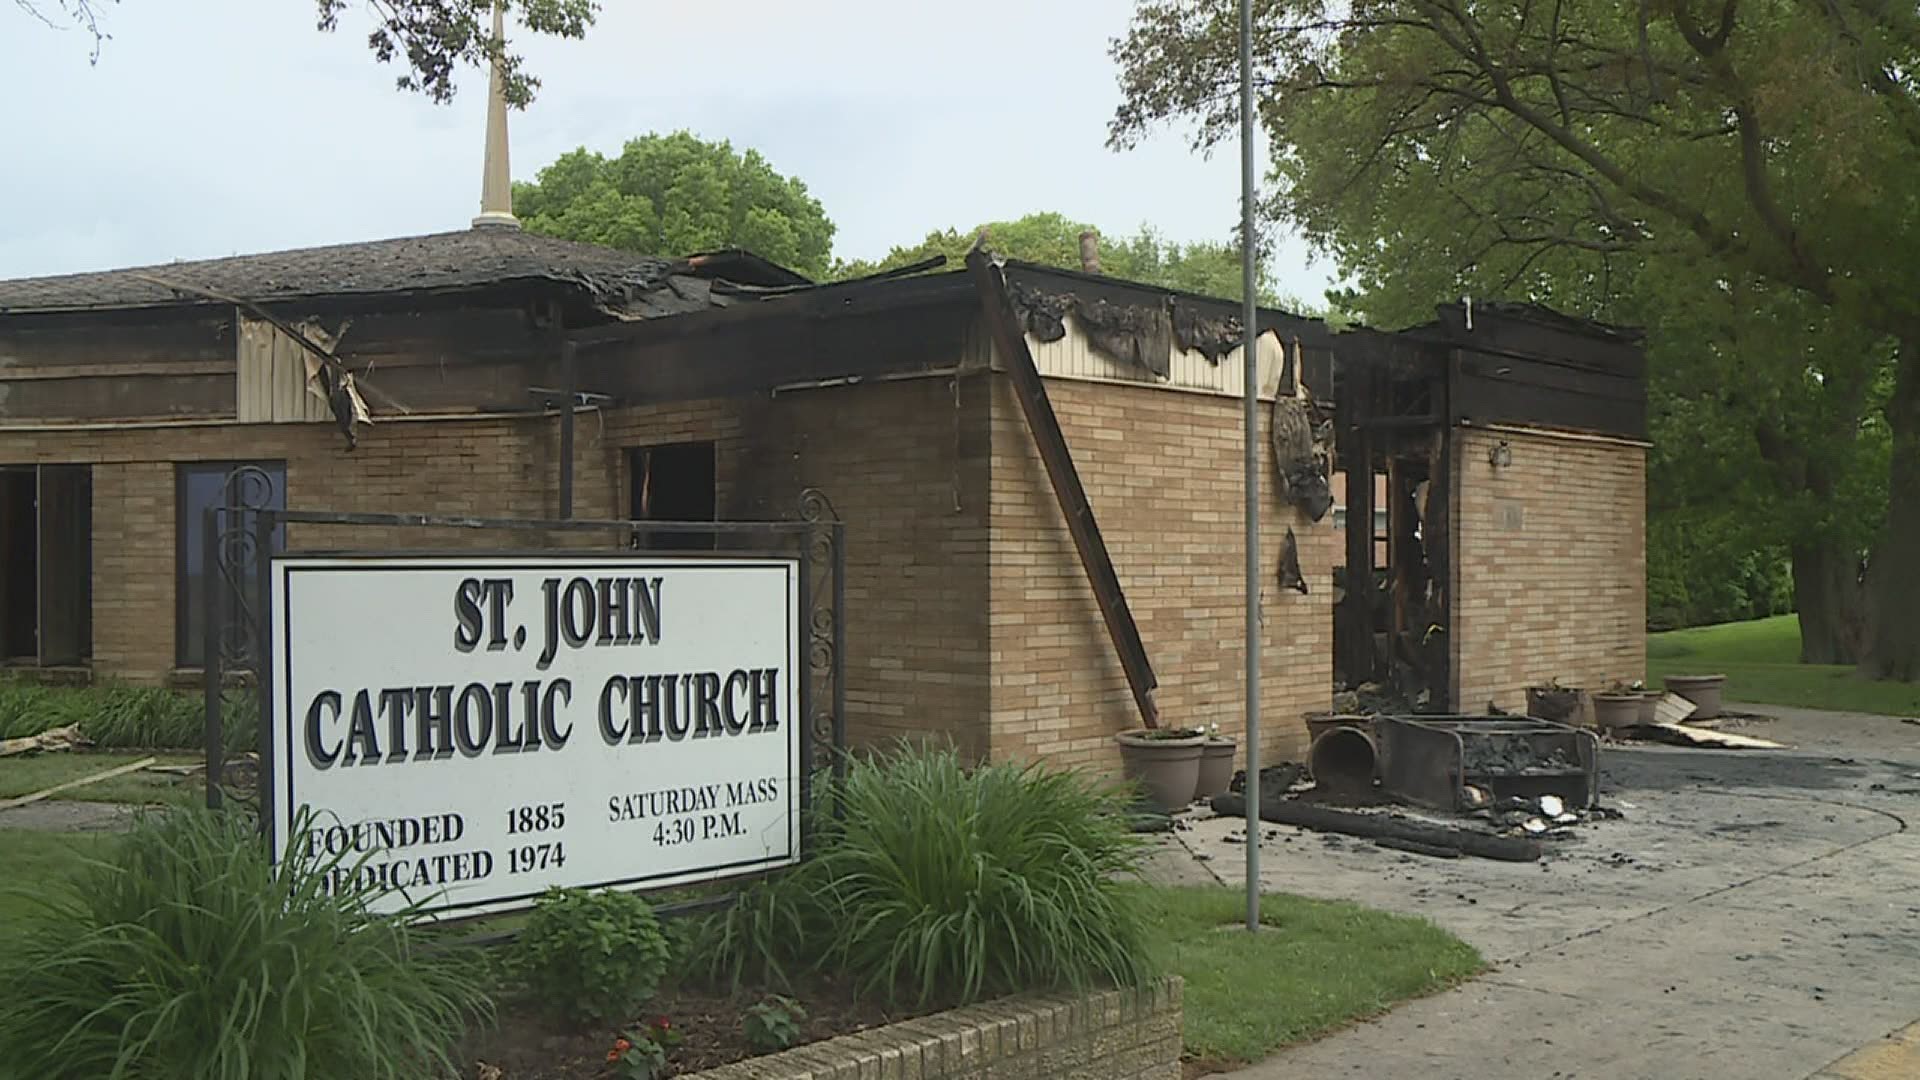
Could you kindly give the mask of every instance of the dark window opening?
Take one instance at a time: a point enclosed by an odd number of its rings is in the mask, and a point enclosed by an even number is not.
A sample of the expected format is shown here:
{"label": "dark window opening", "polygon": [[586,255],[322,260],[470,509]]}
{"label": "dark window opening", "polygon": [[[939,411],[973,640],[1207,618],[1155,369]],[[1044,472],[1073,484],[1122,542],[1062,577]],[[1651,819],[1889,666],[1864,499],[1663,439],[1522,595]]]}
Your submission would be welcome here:
{"label": "dark window opening", "polygon": [[49,667],[80,666],[91,658],[91,468],[83,464],[0,468],[0,661]]}
{"label": "dark window opening", "polygon": [[[639,521],[710,522],[717,520],[717,456],[714,442],[695,442],[635,448],[630,451],[630,518]],[[671,550],[712,550],[715,545],[713,533],[635,531],[634,543],[637,547]]]}
{"label": "dark window opening", "polygon": [[[182,668],[204,668],[209,596],[219,566],[208,567],[206,555],[207,511],[228,504],[227,483],[236,470],[249,465],[264,474],[268,491],[248,490],[245,503],[282,511],[286,506],[286,475],[284,462],[208,462],[179,465],[177,472],[176,521],[176,660]],[[224,620],[229,628],[252,624],[248,614],[263,612],[264,598],[259,594],[257,560],[272,552],[258,552],[250,541],[236,541],[227,547],[234,564],[229,571],[239,588],[226,590]],[[270,541],[273,551],[285,550],[284,527],[278,525]],[[215,514],[215,528],[223,532],[229,528],[228,513],[223,509]],[[259,484],[260,477],[249,474],[241,482]]]}

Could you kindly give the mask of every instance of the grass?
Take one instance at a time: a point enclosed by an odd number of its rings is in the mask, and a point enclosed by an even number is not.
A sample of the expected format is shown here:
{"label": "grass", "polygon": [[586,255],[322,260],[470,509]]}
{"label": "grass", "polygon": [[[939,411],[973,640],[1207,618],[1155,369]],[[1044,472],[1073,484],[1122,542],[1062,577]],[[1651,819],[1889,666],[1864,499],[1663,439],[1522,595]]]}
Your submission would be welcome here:
{"label": "grass", "polygon": [[1648,684],[1658,688],[1667,675],[1724,674],[1729,677],[1723,694],[1727,701],[1900,716],[1920,716],[1920,684],[1861,679],[1852,667],[1798,664],[1800,641],[1796,616],[1787,615],[1746,622],[1694,628],[1648,635]]}
{"label": "grass", "polygon": [[28,892],[44,895],[48,888],[71,879],[83,869],[87,858],[105,856],[116,838],[111,834],[93,833],[54,833],[0,828],[0,867],[5,867],[4,884],[0,884],[0,952],[5,952],[7,936],[22,925],[24,918],[40,907]]}
{"label": "grass", "polygon": [[1482,970],[1484,962],[1475,950],[1428,921],[1374,911],[1354,904],[1312,900],[1278,893],[1262,897],[1262,931],[1250,936],[1244,929],[1245,899],[1238,890],[1209,887],[1162,888],[1140,886],[1163,948],[1165,967],[1184,978],[1185,1045],[1190,1058],[1218,1066],[1257,1061],[1289,1045],[1305,1041],[1382,1012],[1398,1002],[1452,986]]}
{"label": "grass", "polygon": [[[149,755],[139,752],[62,752],[0,759],[0,801],[25,795],[135,762],[145,756],[155,756],[158,764],[181,765],[200,763],[204,757],[176,754]],[[139,771],[54,794],[49,798],[149,804],[176,804],[203,800],[203,789],[197,780],[189,781],[165,774]]]}

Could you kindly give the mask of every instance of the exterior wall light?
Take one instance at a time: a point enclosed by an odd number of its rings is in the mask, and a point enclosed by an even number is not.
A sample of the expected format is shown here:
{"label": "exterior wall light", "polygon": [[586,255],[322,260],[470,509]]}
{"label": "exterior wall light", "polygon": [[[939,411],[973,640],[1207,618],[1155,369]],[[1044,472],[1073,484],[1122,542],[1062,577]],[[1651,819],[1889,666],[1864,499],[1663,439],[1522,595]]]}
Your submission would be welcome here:
{"label": "exterior wall light", "polygon": [[1509,442],[1502,440],[1489,449],[1488,456],[1489,463],[1495,467],[1506,467],[1512,464],[1512,453]]}

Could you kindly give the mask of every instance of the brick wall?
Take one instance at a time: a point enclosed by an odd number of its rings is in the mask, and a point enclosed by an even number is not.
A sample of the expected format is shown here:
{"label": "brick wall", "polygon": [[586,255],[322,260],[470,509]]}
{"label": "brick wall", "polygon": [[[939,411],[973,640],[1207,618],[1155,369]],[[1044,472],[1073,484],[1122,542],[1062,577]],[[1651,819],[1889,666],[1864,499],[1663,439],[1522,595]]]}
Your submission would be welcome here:
{"label": "brick wall", "polygon": [[1182,1074],[1182,987],[1179,979],[1173,978],[1136,990],[1010,999],[950,1011],[795,1048],[691,1075],[688,1080],[1177,1080]]}
{"label": "brick wall", "polygon": [[[1524,708],[1526,687],[1558,679],[1562,684],[1594,689],[1643,677],[1645,669],[1645,451],[1634,445],[1548,434],[1455,430],[1454,519],[1457,538],[1454,573],[1455,621],[1450,633],[1457,703],[1465,711],[1481,711],[1489,700],[1510,711]],[[1488,452],[1504,440],[1511,450],[1511,465],[1494,467]]]}
{"label": "brick wall", "polygon": [[[1158,679],[1157,701],[1165,724],[1218,724],[1237,738],[1243,731],[1244,581],[1241,402],[1231,397],[1050,378],[1047,387]],[[1010,382],[997,375],[992,418],[991,612],[995,757],[1046,757],[1116,771],[1120,760],[1112,735],[1141,725],[1137,710]],[[1306,743],[1302,712],[1330,707],[1332,567],[1341,554],[1330,516],[1315,525],[1273,497],[1276,478],[1266,439],[1262,406],[1263,761],[1301,760]],[[1293,527],[1309,594],[1280,590],[1276,574],[1286,527]]]}
{"label": "brick wall", "polygon": [[869,745],[927,733],[949,737],[965,754],[982,755],[987,751],[986,410],[984,374],[961,378],[931,378],[784,392],[775,398],[610,411],[593,447],[582,446],[580,495],[596,487],[616,493],[607,510],[626,513],[626,447],[708,438],[717,440],[720,516],[744,520],[792,519],[805,488],[824,493],[847,528],[846,663],[849,741]]}

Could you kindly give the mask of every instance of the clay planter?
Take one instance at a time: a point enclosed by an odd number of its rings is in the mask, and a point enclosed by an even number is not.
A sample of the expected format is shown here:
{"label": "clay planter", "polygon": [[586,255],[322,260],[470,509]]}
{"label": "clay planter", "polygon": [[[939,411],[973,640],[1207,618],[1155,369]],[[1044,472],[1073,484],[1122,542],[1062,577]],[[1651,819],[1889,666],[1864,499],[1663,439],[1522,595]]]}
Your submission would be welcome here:
{"label": "clay planter", "polygon": [[1592,698],[1597,726],[1603,729],[1630,727],[1641,723],[1642,695],[1633,693],[1595,693]]}
{"label": "clay planter", "polygon": [[1643,725],[1651,725],[1658,722],[1657,704],[1664,695],[1661,691],[1639,691],[1640,706],[1638,722]]}
{"label": "clay planter", "polygon": [[1121,750],[1124,772],[1127,778],[1140,784],[1147,796],[1162,810],[1170,813],[1190,805],[1195,799],[1199,784],[1201,761],[1207,740],[1204,732],[1187,729],[1141,729],[1116,735]]}
{"label": "clay planter", "polygon": [[1202,800],[1207,800],[1228,790],[1233,776],[1237,745],[1233,738],[1210,738],[1204,743],[1199,767],[1195,798]]}
{"label": "clay planter", "polygon": [[1695,720],[1713,719],[1720,716],[1722,711],[1722,693],[1726,675],[1698,675],[1694,676],[1667,676],[1664,681],[1666,688],[1693,703],[1697,709],[1688,719]]}
{"label": "clay planter", "polygon": [[1527,688],[1527,715],[1533,718],[1583,727],[1585,722],[1581,690],[1577,688],[1545,686]]}

